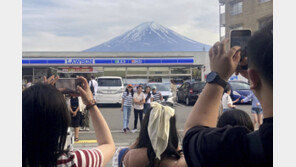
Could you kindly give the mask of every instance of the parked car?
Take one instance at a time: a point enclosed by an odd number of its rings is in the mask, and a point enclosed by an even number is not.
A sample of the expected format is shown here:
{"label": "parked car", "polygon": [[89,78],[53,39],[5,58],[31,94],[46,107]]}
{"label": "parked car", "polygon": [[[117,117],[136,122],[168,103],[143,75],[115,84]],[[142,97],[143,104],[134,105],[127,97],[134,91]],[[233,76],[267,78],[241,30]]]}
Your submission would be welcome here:
{"label": "parked car", "polygon": [[186,81],[178,88],[177,95],[176,99],[178,103],[183,102],[185,102],[186,105],[189,105],[195,103],[198,98],[198,97],[202,91],[205,85],[205,82],[199,81]]}
{"label": "parked car", "polygon": [[[250,86],[249,83],[242,81],[229,81],[228,83],[230,84],[231,88],[232,92],[231,90],[231,95],[230,95],[233,101],[237,99],[238,98],[240,98],[238,102],[235,104],[239,104],[241,103],[240,101],[253,92],[250,90]],[[248,102],[248,104],[251,104],[251,102]]]}
{"label": "parked car", "polygon": [[161,83],[149,83],[146,85],[151,87],[151,88],[155,86],[157,89],[157,91],[161,93],[163,97],[164,101],[167,101],[168,98],[172,97],[172,91],[171,93],[170,88],[167,84]]}
{"label": "parked car", "polygon": [[177,88],[178,88],[184,83],[183,79],[173,79],[174,83],[175,83]]}
{"label": "parked car", "polygon": [[98,83],[98,88],[96,96],[96,102],[99,104],[108,104],[110,103],[121,104],[122,99],[122,95],[125,90],[125,88],[121,77],[107,76],[103,76],[105,77],[99,77],[96,79]]}

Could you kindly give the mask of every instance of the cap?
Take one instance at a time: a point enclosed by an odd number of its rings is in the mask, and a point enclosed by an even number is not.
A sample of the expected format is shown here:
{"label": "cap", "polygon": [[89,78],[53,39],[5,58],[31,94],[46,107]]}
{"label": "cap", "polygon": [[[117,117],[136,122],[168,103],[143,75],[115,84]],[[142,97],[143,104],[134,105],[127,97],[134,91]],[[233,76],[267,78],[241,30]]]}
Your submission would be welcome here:
{"label": "cap", "polygon": [[154,86],[152,86],[152,90],[155,89],[157,88]]}
{"label": "cap", "polygon": [[127,87],[133,87],[132,84],[128,84]]}

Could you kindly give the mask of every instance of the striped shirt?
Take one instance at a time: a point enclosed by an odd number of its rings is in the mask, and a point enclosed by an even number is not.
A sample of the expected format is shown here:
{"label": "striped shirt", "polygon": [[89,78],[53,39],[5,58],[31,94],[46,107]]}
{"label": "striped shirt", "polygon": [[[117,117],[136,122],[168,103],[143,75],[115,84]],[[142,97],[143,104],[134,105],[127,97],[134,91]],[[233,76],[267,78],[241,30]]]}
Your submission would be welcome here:
{"label": "striped shirt", "polygon": [[57,165],[57,167],[102,167],[103,165],[103,156],[100,150],[96,148],[92,149],[76,150],[71,151],[67,154],[64,154],[58,158]]}
{"label": "striped shirt", "polygon": [[133,98],[131,93],[131,91],[128,95],[127,97],[127,92],[124,92],[122,96],[122,97],[124,100],[124,104],[122,105],[127,106],[132,106]]}
{"label": "striped shirt", "polygon": [[161,100],[161,96],[159,92],[156,92],[154,95],[152,92],[153,97],[153,101],[160,103],[161,102],[160,98]]}

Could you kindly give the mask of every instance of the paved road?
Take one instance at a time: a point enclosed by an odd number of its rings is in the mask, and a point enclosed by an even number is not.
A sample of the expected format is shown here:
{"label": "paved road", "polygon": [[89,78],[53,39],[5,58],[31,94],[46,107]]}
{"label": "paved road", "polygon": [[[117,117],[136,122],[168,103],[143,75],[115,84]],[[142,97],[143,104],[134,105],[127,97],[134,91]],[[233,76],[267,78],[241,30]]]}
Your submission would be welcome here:
{"label": "paved road", "polygon": [[[121,111],[120,110],[120,106],[114,105],[106,105],[104,106],[99,106],[99,108],[104,116],[111,130],[112,135],[116,145],[116,147],[127,146],[131,144],[136,138],[138,136],[138,132],[134,133],[130,133],[124,134],[122,131],[122,119],[123,115]],[[96,143],[96,139],[93,127],[90,120],[90,131],[86,132],[87,131],[80,131],[79,138],[81,143],[76,143],[75,142],[74,147],[79,149],[95,147],[97,145]],[[188,116],[191,111],[193,106],[186,106],[183,104],[176,104],[174,108],[175,108],[177,122],[176,124],[181,139],[184,125]],[[251,105],[237,105],[237,108],[241,109],[245,111],[249,114],[251,114],[250,109],[251,111]],[[131,130],[133,127],[133,121],[134,119],[133,112],[131,112],[131,116],[129,126]],[[107,165],[111,167],[111,162]],[[139,126],[138,124],[138,128],[139,130]]]}

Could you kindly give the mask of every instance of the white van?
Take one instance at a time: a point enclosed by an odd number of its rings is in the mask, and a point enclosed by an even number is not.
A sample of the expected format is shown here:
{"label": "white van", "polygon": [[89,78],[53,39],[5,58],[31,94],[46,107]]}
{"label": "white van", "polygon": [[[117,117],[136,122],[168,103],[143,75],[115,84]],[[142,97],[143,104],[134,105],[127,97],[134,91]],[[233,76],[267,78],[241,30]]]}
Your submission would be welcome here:
{"label": "white van", "polygon": [[110,103],[121,104],[122,100],[122,95],[125,90],[123,82],[121,77],[107,76],[103,76],[105,77],[99,77],[96,79],[98,83],[98,88],[97,93],[95,97],[98,104],[105,104]]}

